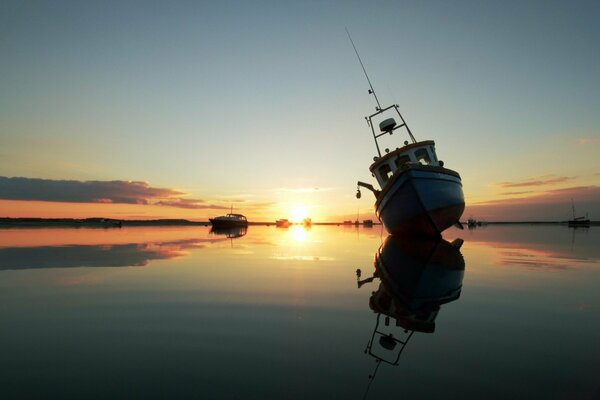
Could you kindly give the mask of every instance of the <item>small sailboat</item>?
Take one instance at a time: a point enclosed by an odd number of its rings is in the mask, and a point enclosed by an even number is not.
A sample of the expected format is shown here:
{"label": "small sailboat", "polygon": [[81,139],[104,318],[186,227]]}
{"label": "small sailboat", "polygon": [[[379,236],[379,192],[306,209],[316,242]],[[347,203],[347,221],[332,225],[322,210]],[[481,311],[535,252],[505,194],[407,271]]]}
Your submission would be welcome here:
{"label": "small sailboat", "polygon": [[[373,135],[377,152],[369,169],[378,182],[380,189],[376,189],[373,185],[359,181],[356,196],[361,197],[360,186],[369,190],[375,195],[375,208],[377,216],[391,234],[411,234],[425,236],[438,236],[446,229],[454,225],[462,226],[459,221],[465,207],[461,178],[457,172],[444,167],[443,161],[439,160],[436,153],[434,140],[417,141],[402,116],[397,104],[382,108],[351,37],[350,39],[370,87],[369,93],[373,95],[377,104],[375,113],[365,117]],[[402,146],[391,150],[386,148],[382,154],[378,139],[382,136],[396,133],[405,130],[409,139]],[[399,124],[395,118],[399,118]]]}
{"label": "small sailboat", "polygon": [[574,202],[572,198],[572,205],[573,219],[569,220],[568,221],[568,226],[571,227],[590,227],[591,223],[590,219],[588,217],[586,212],[586,217],[582,216],[576,217]]}

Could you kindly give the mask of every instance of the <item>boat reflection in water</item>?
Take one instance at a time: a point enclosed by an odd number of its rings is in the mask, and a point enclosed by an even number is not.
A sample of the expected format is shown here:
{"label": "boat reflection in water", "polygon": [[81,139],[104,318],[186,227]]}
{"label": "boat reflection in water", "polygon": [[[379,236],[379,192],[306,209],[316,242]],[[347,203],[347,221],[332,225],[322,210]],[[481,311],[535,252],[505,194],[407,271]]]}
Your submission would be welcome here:
{"label": "boat reflection in water", "polygon": [[223,235],[230,239],[238,238],[246,235],[247,231],[247,226],[232,227],[222,228],[217,228],[213,226],[210,231],[211,234]]}
{"label": "boat reflection in water", "polygon": [[460,249],[464,240],[457,239],[451,243],[442,239],[417,239],[402,237],[389,236],[375,255],[375,270],[372,276],[361,280],[361,269],[356,271],[359,288],[377,278],[380,280],[379,288],[370,295],[369,306],[377,315],[373,333],[364,352],[375,358],[377,364],[373,373],[369,377],[369,387],[382,362],[397,366],[402,352],[415,332],[431,333],[435,332],[435,320],[442,304],[451,302],[459,298],[461,291],[465,265]]}

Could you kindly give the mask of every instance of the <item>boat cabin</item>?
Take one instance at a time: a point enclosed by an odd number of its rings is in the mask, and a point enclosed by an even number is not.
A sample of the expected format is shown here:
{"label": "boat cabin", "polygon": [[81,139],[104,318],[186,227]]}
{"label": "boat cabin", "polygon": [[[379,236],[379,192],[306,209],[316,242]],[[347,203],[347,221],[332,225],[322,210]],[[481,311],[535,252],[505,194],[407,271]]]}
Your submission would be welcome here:
{"label": "boat cabin", "polygon": [[233,219],[243,221],[247,221],[247,219],[244,215],[240,214],[229,213],[226,217],[229,219]]}
{"label": "boat cabin", "polygon": [[374,157],[374,162],[369,168],[373,175],[377,180],[382,189],[397,170],[411,164],[416,165],[443,166],[443,162],[439,161],[436,154],[434,141],[429,140],[427,141],[417,142],[409,144],[405,141],[405,145],[390,152],[386,148],[386,154],[380,157]]}

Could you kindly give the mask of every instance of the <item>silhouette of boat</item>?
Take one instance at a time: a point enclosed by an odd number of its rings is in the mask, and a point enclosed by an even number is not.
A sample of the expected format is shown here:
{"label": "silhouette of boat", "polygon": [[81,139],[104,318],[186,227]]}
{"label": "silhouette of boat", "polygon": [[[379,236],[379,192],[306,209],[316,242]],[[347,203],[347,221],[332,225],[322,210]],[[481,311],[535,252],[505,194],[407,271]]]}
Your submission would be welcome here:
{"label": "silhouette of boat", "polygon": [[286,228],[290,226],[291,224],[289,220],[287,219],[280,219],[276,221],[276,227]]}
{"label": "silhouette of boat", "polygon": [[209,220],[211,224],[214,228],[225,228],[244,227],[248,227],[248,222],[246,217],[241,214],[229,213],[228,215],[211,218]]}
{"label": "silhouette of boat", "polygon": [[569,220],[568,221],[568,226],[571,227],[577,228],[578,227],[583,227],[585,228],[590,227],[591,223],[590,219],[586,216],[582,216],[576,217],[575,208],[573,200],[572,201],[572,202],[573,219]]}
{"label": "silhouette of boat", "polygon": [[[377,104],[375,113],[365,117],[372,132],[377,152],[369,169],[381,188],[376,190],[371,184],[358,181],[357,198],[361,197],[360,186],[373,192],[376,198],[375,205],[376,214],[391,234],[411,233],[426,236],[435,236],[455,224],[461,227],[459,220],[465,207],[461,178],[457,172],[444,167],[444,163],[437,158],[434,140],[417,141],[414,137],[396,104],[382,108],[351,37],[350,39],[370,87],[369,93],[373,95]],[[386,148],[383,156],[377,139],[384,135],[391,135],[403,127],[412,142],[405,141],[403,146],[391,151]],[[397,124],[395,119],[389,115],[398,116],[401,122]],[[378,121],[379,133],[374,129]]]}
{"label": "silhouette of boat", "polygon": [[363,220],[363,226],[366,227],[372,227],[373,225],[373,221],[369,219],[365,220]]}

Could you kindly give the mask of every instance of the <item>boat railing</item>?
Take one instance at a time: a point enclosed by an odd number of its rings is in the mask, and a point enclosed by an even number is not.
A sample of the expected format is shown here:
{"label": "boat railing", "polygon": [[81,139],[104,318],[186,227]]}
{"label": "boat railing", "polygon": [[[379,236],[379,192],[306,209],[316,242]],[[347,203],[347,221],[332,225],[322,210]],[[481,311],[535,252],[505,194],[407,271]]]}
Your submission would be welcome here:
{"label": "boat railing", "polygon": [[[371,128],[379,158],[382,156],[378,141],[379,138],[387,134],[392,135],[397,130],[404,127],[406,130],[413,144],[417,142],[400,112],[397,104],[394,104],[385,108],[381,109],[378,106],[375,113],[365,117],[368,125]],[[373,121],[373,118],[383,114],[393,108],[402,122],[401,124],[396,124],[396,122],[392,117],[381,121],[379,125],[380,133],[376,133]]]}

